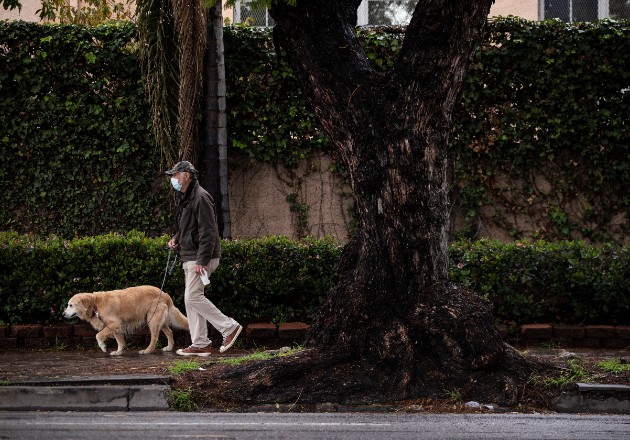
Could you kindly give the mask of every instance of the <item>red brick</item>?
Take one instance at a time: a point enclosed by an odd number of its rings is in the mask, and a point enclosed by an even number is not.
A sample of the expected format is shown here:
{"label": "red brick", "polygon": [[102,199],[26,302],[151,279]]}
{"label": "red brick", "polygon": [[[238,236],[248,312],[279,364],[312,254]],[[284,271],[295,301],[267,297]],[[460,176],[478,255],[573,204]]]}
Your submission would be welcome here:
{"label": "red brick", "polygon": [[583,347],[586,348],[600,348],[602,344],[599,338],[584,338],[583,341]]}
{"label": "red brick", "polygon": [[589,338],[614,338],[615,334],[615,330],[614,326],[598,325],[594,325],[585,327],[586,337]]}
{"label": "red brick", "polygon": [[549,339],[553,337],[553,327],[548,324],[531,324],[527,325],[523,325],[521,328],[521,334],[523,338],[528,339]]}
{"label": "red brick", "polygon": [[17,342],[16,338],[0,338],[0,349],[13,349],[17,348]]}
{"label": "red brick", "polygon": [[585,337],[585,331],[584,326],[576,325],[553,325],[553,332],[554,338],[580,339]]}
{"label": "red brick", "polygon": [[43,325],[42,329],[44,337],[49,338],[66,338],[72,335],[72,325],[64,324],[52,324],[50,325]]}
{"label": "red brick", "polygon": [[49,341],[43,338],[25,338],[23,339],[22,340],[22,346],[25,348],[49,348]]}
{"label": "red brick", "polygon": [[93,337],[97,332],[90,324],[78,323],[79,324],[74,324],[73,328],[73,332],[75,336],[82,337]]}
{"label": "red brick", "polygon": [[627,348],[630,342],[630,341],[616,338],[609,338],[611,339],[606,339],[602,341],[601,341],[604,348],[613,349],[623,349]]}
{"label": "red brick", "polygon": [[280,325],[278,330],[279,338],[283,340],[287,340],[297,342],[303,342],[306,336],[306,333],[310,326],[308,324],[301,322],[292,322],[288,323],[284,323]]}
{"label": "red brick", "polygon": [[616,337],[622,339],[630,339],[630,326],[616,326],[615,329]]}
{"label": "red brick", "polygon": [[256,339],[271,339],[276,338],[278,334],[278,330],[276,325],[269,323],[260,323],[256,324],[251,324],[247,326],[246,331],[246,337]]}
{"label": "red brick", "polygon": [[20,338],[37,338],[41,337],[42,325],[13,325],[12,328],[12,336]]}

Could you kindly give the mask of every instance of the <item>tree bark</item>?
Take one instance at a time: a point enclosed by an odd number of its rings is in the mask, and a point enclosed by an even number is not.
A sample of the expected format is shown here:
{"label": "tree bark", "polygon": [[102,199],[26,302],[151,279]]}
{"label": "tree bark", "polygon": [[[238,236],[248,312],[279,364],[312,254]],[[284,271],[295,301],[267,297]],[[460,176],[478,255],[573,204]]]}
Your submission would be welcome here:
{"label": "tree bark", "polygon": [[252,401],[290,401],[298,396],[302,402],[339,401],[369,402],[406,399],[439,394],[452,386],[467,390],[468,396],[508,404],[515,403],[518,380],[527,376],[536,366],[503,342],[488,304],[479,294],[448,282],[448,248],[447,147],[452,111],[476,45],[479,40],[492,0],[420,0],[405,34],[405,40],[393,70],[383,73],[372,70],[354,30],[359,0],[298,0],[297,5],[275,4],[270,12],[276,23],[276,35],[313,106],[316,117],[332,141],[349,172],[359,224],[357,235],[345,246],[339,269],[340,280],[316,315],[307,338],[307,351],[299,356],[259,366],[247,366],[232,372],[213,385],[223,398]]}

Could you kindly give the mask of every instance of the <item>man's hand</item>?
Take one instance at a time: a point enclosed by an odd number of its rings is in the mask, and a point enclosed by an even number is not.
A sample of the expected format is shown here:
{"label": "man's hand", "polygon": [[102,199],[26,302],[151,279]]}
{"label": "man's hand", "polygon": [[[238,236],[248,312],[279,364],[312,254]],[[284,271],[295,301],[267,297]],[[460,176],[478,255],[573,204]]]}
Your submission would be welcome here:
{"label": "man's hand", "polygon": [[176,238],[172,238],[168,243],[168,245],[171,249],[176,250],[178,247],[179,246],[175,239]]}
{"label": "man's hand", "polygon": [[199,265],[195,265],[194,268],[195,272],[200,276],[206,271],[206,266]]}

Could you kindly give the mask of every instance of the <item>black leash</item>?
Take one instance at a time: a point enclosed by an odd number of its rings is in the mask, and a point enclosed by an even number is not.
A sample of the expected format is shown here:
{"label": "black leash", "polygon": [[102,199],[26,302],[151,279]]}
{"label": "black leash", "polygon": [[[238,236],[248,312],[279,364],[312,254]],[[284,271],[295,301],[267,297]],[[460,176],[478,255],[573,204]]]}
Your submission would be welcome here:
{"label": "black leash", "polygon": [[176,253],[172,263],[169,270],[169,265],[173,249],[169,246],[169,252],[168,256],[164,275],[158,298],[153,313],[145,325],[146,327],[151,320],[155,314],[158,305],[164,288],[167,275],[171,275],[178,258],[178,254]]}

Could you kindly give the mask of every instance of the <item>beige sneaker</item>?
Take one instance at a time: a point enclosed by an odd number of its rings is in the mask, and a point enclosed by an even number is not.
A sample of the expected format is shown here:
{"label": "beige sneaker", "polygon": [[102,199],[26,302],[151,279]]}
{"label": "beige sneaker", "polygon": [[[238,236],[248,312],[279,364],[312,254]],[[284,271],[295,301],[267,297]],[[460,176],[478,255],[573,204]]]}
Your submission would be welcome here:
{"label": "beige sneaker", "polygon": [[220,348],[220,353],[223,353],[232,347],[237,338],[240,334],[243,328],[241,325],[237,325],[236,329],[229,335],[224,339],[223,344]]}
{"label": "beige sneaker", "polygon": [[207,347],[201,348],[195,347],[191,345],[187,348],[183,349],[177,349],[176,354],[184,356],[197,356],[206,357],[211,355],[211,348],[209,344]]}

